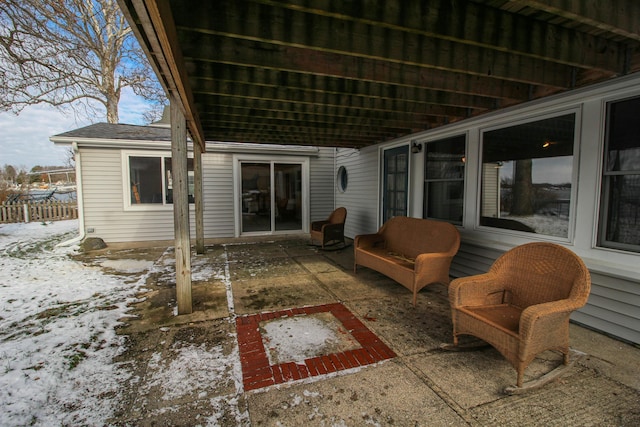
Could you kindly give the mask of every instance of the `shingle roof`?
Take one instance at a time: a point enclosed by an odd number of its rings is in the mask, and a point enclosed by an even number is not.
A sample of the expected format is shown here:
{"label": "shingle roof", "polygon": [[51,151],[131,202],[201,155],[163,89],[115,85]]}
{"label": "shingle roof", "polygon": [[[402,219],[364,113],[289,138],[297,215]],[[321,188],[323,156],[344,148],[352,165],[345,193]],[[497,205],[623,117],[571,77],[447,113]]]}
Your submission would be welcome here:
{"label": "shingle roof", "polygon": [[170,128],[166,127],[146,126],[123,124],[97,123],[91,125],[55,135],[51,138],[67,138],[90,139],[113,140],[130,140],[153,141],[171,141],[171,133]]}

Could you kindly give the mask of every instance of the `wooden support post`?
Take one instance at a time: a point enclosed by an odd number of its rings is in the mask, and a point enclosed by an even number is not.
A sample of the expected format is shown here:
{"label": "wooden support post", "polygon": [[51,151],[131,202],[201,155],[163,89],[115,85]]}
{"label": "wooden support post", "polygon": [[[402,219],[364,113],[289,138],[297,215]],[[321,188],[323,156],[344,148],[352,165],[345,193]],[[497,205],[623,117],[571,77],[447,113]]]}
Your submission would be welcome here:
{"label": "wooden support post", "polygon": [[185,116],[175,102],[171,101],[171,130],[172,164],[172,178],[174,221],[176,274],[176,294],[178,309],[178,314],[188,314],[192,312],[190,235],[188,189],[187,139]]}
{"label": "wooden support post", "polygon": [[194,142],[194,187],[195,209],[195,217],[196,225],[195,229],[196,235],[196,254],[205,254],[204,236],[203,205],[202,154],[202,148],[198,142]]}

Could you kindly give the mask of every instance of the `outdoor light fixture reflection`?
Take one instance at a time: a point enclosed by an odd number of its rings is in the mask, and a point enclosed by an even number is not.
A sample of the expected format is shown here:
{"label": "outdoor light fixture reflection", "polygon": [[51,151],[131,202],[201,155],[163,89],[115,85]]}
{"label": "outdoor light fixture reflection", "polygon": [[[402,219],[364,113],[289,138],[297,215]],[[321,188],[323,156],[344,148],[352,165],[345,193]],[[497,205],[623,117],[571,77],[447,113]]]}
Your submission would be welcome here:
{"label": "outdoor light fixture reflection", "polygon": [[552,145],[555,145],[556,143],[557,142],[546,140],[545,140],[542,145],[542,148],[548,148]]}

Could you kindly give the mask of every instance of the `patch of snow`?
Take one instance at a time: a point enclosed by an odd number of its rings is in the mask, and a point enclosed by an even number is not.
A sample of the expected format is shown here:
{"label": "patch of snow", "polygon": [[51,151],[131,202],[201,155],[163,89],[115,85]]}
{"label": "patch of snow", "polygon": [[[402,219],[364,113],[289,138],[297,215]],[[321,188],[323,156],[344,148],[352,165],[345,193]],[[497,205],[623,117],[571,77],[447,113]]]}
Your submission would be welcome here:
{"label": "patch of snow", "polygon": [[122,279],[104,274],[101,270],[87,267],[69,257],[78,247],[55,248],[55,244],[69,239],[77,233],[77,220],[48,223],[6,224],[0,226],[0,374],[0,425],[101,425],[111,413],[119,382],[125,380],[128,374],[112,359],[122,351],[122,337],[117,336],[114,328],[126,313],[128,302],[134,297],[135,285],[123,283]]}
{"label": "patch of snow", "polygon": [[103,267],[112,269],[120,272],[127,273],[137,273],[142,272],[149,269],[154,265],[152,261],[142,260],[122,259],[124,260],[106,260],[101,262],[100,265]]}
{"label": "patch of snow", "polygon": [[[338,339],[333,329],[327,326],[327,324],[319,319],[309,316],[303,316],[299,317],[288,317],[267,322],[264,326],[265,333],[263,334],[263,338],[278,356],[279,361],[291,361],[303,363],[305,359],[322,353],[322,349],[329,344],[338,342]],[[271,365],[278,362],[270,360]]]}
{"label": "patch of snow", "polygon": [[556,216],[542,215],[537,214],[529,216],[511,216],[503,213],[502,218],[515,220],[528,226],[534,230],[536,234],[561,237],[568,237],[568,230],[569,222],[568,218],[564,218]]}

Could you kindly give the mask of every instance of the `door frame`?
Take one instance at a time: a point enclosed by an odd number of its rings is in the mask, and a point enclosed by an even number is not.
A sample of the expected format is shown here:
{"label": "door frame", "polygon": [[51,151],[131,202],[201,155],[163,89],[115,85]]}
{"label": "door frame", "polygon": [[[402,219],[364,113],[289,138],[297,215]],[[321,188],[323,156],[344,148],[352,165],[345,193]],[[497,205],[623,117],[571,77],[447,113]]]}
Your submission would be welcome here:
{"label": "door frame", "polygon": [[[310,216],[309,209],[310,204],[309,200],[310,190],[309,175],[310,177],[309,168],[310,162],[308,157],[294,156],[273,156],[254,154],[233,154],[233,189],[234,211],[234,237],[246,236],[269,235],[300,234],[309,233],[309,220]],[[302,228],[299,230],[287,230],[277,231],[273,230],[254,232],[242,232],[242,183],[241,164],[245,162],[262,163],[271,165],[271,170],[273,170],[272,164],[299,164],[301,167],[301,187],[302,191],[301,204]],[[274,185],[274,176],[270,173],[270,188]],[[274,214],[273,205],[270,215]]]}
{"label": "door frame", "polygon": [[386,167],[385,154],[389,151],[403,148],[407,149],[406,190],[405,211],[404,215],[409,216],[410,209],[409,205],[410,201],[410,196],[412,188],[411,169],[412,165],[411,156],[412,155],[410,143],[403,143],[380,148],[380,178],[379,187],[380,185],[379,215],[380,227],[385,223],[385,203],[386,199],[385,195],[386,189],[385,185],[386,181]]}

